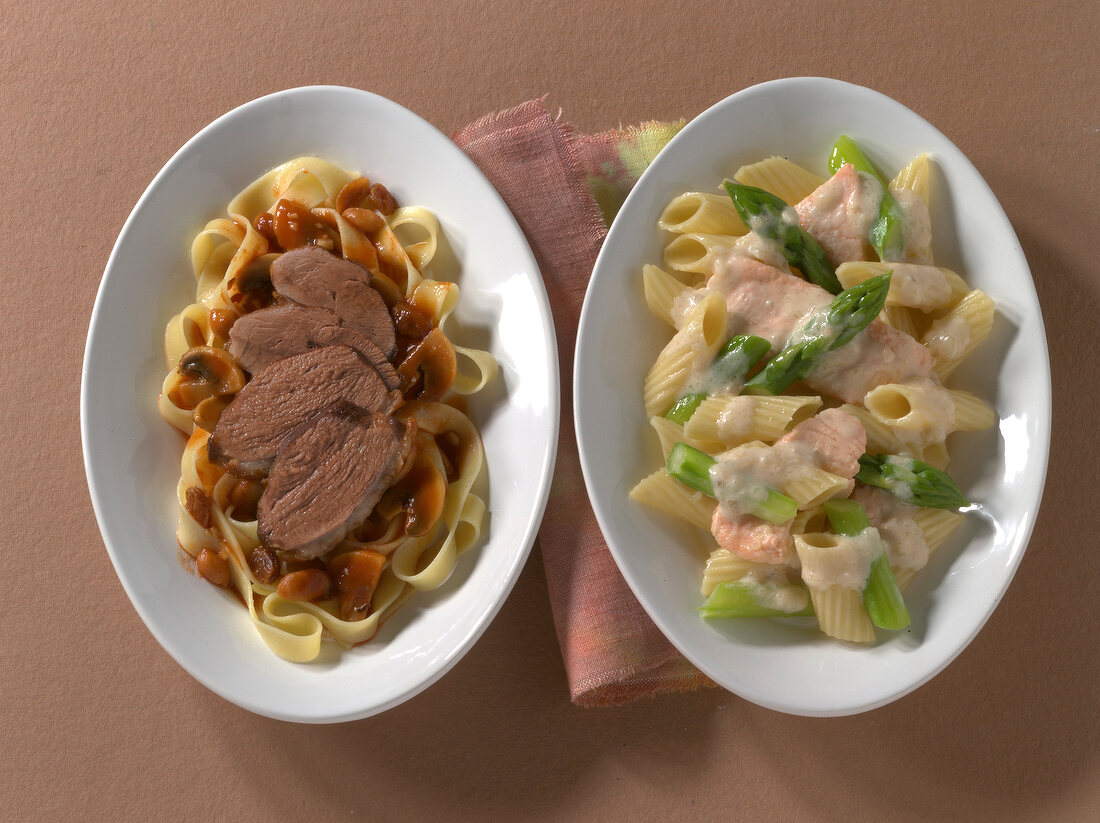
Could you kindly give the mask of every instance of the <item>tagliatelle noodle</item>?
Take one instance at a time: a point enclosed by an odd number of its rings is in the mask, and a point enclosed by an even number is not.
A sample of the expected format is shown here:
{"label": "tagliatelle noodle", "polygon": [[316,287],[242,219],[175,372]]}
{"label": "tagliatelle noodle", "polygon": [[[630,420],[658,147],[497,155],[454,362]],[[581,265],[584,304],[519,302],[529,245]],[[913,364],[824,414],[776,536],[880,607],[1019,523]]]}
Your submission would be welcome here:
{"label": "tagliatelle noodle", "polygon": [[[484,499],[473,491],[485,459],[478,430],[464,413],[445,403],[411,400],[394,415],[399,419],[413,418],[447,483],[440,520],[427,535],[406,535],[401,515],[390,517],[370,540],[360,540],[353,531],[329,555],[365,548],[380,553],[387,558],[364,620],[342,620],[335,600],[308,602],[287,600],[278,594],[277,583],[258,580],[250,568],[249,553],[260,546],[257,520],[237,517],[230,495],[238,479],[210,462],[205,452],[209,434],[195,425],[192,410],[174,405],[168,394],[184,379],[175,365],[194,346],[225,347],[210,321],[213,309],[237,313],[232,298],[239,286],[235,278],[258,267],[264,271],[278,255],[252,223],[259,214],[273,211],[281,199],[309,209],[311,215],[338,237],[334,251],[371,269],[375,284],[389,303],[406,298],[449,338],[460,289],[453,283],[425,278],[422,272],[431,262],[438,244],[439,223],[428,210],[413,206],[396,210],[381,228],[366,235],[333,207],[342,188],[356,177],[318,157],[297,158],[261,176],[229,202],[229,217],[210,220],[192,242],[191,263],[196,282],[196,300],[170,319],[165,331],[165,351],[170,369],[158,398],[158,409],[166,420],[189,437],[181,459],[181,477],[177,487],[179,518],[176,537],[183,552],[197,559],[204,549],[220,553],[230,567],[230,583],[246,606],[255,630],[276,655],[295,662],[314,660],[327,637],[349,646],[369,640],[414,591],[436,589],[451,576],[458,558],[478,542],[487,508]],[[498,372],[497,360],[487,351],[450,344],[469,366],[455,377],[452,392],[465,395],[479,392]],[[189,496],[201,492],[208,526],[199,522],[189,506]],[[449,438],[454,466],[447,477],[438,438]],[[403,227],[424,234],[405,249],[393,229]]]}

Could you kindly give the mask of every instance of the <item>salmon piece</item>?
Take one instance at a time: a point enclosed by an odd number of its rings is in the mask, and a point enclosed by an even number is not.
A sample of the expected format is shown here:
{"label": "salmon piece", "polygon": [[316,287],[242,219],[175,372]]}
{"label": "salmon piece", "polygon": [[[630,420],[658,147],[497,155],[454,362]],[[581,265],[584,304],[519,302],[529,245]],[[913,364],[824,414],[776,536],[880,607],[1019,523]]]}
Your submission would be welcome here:
{"label": "salmon piece", "polygon": [[892,501],[896,499],[886,492],[873,487],[861,485],[851,494],[851,499],[862,504],[869,519],[876,528],[881,525],[892,513],[893,506]]}
{"label": "salmon piece", "polygon": [[774,267],[750,258],[735,255],[723,262],[706,284],[706,289],[720,291],[726,295],[727,312],[731,321],[730,334],[752,334],[768,340],[772,345],[772,356],[782,348],[791,335],[800,328],[810,314],[829,305],[833,296],[822,288]]}
{"label": "salmon piece", "polygon": [[[866,450],[866,434],[861,423],[853,416],[838,409],[827,409],[800,423],[776,442],[772,449],[788,452],[781,459],[790,459],[790,452],[799,463],[806,457],[822,470],[850,479],[849,492],[854,485],[854,477],[859,469],[858,459]],[[710,530],[719,545],[750,561],[772,564],[783,564],[789,562],[793,548],[789,524],[775,525],[729,505],[721,504],[715,507]]]}
{"label": "salmon piece", "polygon": [[[834,297],[820,287],[760,261],[735,254],[717,263],[713,274],[706,283],[706,289],[725,294],[729,334],[752,334],[768,340],[772,345],[769,357],[778,353],[815,312],[824,310]],[[867,392],[878,385],[933,377],[933,359],[927,348],[910,336],[876,319],[849,343],[825,355],[804,382],[813,390],[852,403],[862,403]]]}
{"label": "salmon piece", "polygon": [[800,423],[776,442],[777,447],[783,444],[804,444],[813,449],[815,462],[823,470],[842,477],[853,478],[859,470],[858,458],[866,452],[866,432],[857,418],[839,409],[825,409],[816,415]]}
{"label": "salmon piece", "polygon": [[844,164],[832,177],[795,206],[801,226],[820,243],[832,265],[836,266],[843,262],[874,259],[868,240],[868,234],[871,225],[878,214],[880,197],[869,197],[855,168],[850,164]]}
{"label": "salmon piece", "polygon": [[862,404],[865,396],[872,388],[888,383],[905,382],[912,379],[931,378],[933,374],[933,358],[928,349],[912,337],[876,319],[862,332],[846,345],[825,355],[804,382],[815,391],[837,397],[849,403]]}
{"label": "salmon piece", "polygon": [[790,533],[790,524],[776,525],[749,514],[737,512],[725,506],[720,505],[715,508],[712,518],[711,531],[719,545],[750,561],[771,564],[785,564],[794,550]]}

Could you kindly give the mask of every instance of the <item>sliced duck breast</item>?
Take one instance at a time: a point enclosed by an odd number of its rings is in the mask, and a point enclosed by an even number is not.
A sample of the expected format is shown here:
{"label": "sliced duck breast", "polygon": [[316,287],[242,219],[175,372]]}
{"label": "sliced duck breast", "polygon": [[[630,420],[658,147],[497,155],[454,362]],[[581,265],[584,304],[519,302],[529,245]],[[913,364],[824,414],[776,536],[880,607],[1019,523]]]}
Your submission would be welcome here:
{"label": "sliced duck breast", "polygon": [[404,463],[411,440],[403,437],[405,427],[387,415],[363,409],[346,402],[339,402],[320,414],[312,423],[284,441],[277,454],[257,510],[259,538],[266,545],[303,561],[323,555],[365,521]]}
{"label": "sliced duck breast", "polygon": [[388,309],[379,293],[371,286],[372,274],[357,263],[336,256],[318,246],[305,246],[282,254],[271,265],[271,280],[277,292],[284,298],[299,304],[329,309],[337,315],[340,325],[353,329],[372,341],[388,358],[393,356],[396,346],[395,328]]}
{"label": "sliced duck breast", "polygon": [[329,309],[292,303],[285,303],[246,314],[237,319],[231,328],[228,349],[240,365],[251,374],[257,374],[276,360],[302,353],[309,349],[333,345],[346,345],[358,352],[376,369],[390,390],[398,387],[400,378],[382,350],[360,333],[349,327],[341,326],[337,315]]}
{"label": "sliced duck breast", "polygon": [[389,390],[377,371],[354,350],[346,346],[327,346],[275,361],[252,378],[222,413],[208,442],[208,455],[213,462],[226,466],[235,474],[246,477],[258,477],[266,473],[282,441],[295,430],[338,401],[346,400],[368,410],[390,412],[401,400],[400,392]]}

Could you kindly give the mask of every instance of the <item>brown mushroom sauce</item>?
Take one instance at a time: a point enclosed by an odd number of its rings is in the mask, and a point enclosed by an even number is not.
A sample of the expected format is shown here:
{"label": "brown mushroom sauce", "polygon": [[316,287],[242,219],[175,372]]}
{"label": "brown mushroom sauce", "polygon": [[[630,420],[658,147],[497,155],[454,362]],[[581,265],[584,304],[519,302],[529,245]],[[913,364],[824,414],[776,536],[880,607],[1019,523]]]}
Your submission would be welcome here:
{"label": "brown mushroom sauce", "polygon": [[[416,431],[415,418],[406,419],[406,439],[412,442],[405,463],[366,521],[325,557],[303,562],[262,544],[247,552],[247,572],[261,584],[272,585],[288,601],[330,602],[343,620],[363,620],[371,613],[371,600],[388,558],[384,553],[365,547],[367,543],[395,544],[404,536],[428,535],[441,518],[449,480],[454,478],[454,464],[447,439]],[[285,198],[254,219],[251,226],[266,242],[266,251],[227,284],[229,307],[209,310],[210,345],[194,345],[180,360],[167,395],[178,408],[192,410],[195,426],[212,433],[222,413],[249,378],[225,348],[237,317],[281,302],[269,275],[272,257],[311,244],[340,254],[340,232],[333,218]],[[407,399],[436,400],[446,395],[456,375],[455,349],[422,306],[402,297],[398,286],[405,274],[379,257],[375,284],[389,307],[396,328],[397,348],[391,360],[402,380],[401,389]],[[385,186],[361,176],[345,185],[332,205],[341,216],[367,238],[385,228],[387,218],[399,204]],[[203,448],[196,465],[203,488],[187,488],[184,507],[201,527],[218,532],[212,515],[214,487],[227,471],[207,460]],[[225,496],[226,515],[239,522],[254,520],[267,479],[232,478]],[[197,574],[218,587],[230,587],[232,552],[206,547],[195,558]],[[187,339],[205,340],[196,324]]]}

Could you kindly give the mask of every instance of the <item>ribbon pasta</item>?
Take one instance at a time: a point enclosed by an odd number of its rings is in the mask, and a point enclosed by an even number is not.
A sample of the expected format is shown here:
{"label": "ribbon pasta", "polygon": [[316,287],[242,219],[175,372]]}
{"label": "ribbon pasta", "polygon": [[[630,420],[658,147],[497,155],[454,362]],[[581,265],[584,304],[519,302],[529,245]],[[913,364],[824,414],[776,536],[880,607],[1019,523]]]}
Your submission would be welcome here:
{"label": "ribbon pasta", "polygon": [[[228,202],[227,217],[212,218],[193,239],[190,258],[196,285],[195,299],[167,322],[164,343],[169,370],[158,398],[158,409],[166,421],[186,435],[177,490],[179,546],[203,574],[203,559],[215,554],[229,569],[225,584],[238,594],[256,631],[275,654],[294,663],[316,659],[325,639],[351,646],[370,640],[382,624],[415,592],[436,589],[449,579],[460,557],[478,543],[487,511],[486,501],[474,491],[485,461],[481,438],[471,419],[448,400],[448,396],[476,394],[497,375],[498,364],[488,351],[452,344],[450,336],[462,334],[452,316],[459,300],[459,286],[427,275],[438,245],[440,228],[434,214],[421,207],[363,209],[378,203],[366,196],[369,182],[317,157],[299,157],[267,172]],[[233,319],[275,300],[267,271],[281,252],[280,210],[297,215],[297,226],[307,221],[312,234],[303,239],[365,266],[389,309],[400,303],[428,318],[436,344],[426,356],[461,361],[461,367],[429,398],[427,378],[423,378],[423,398],[409,393],[393,414],[416,438],[404,468],[366,521],[311,567],[322,568],[346,552],[367,552],[384,559],[366,614],[342,614],[335,581],[326,594],[312,600],[291,599],[280,593],[279,579],[304,564],[279,554],[277,575],[258,574],[253,553],[262,549],[255,512],[260,482],[239,478],[209,460],[206,449],[210,434],[202,406],[215,415],[232,400],[232,390],[215,399],[221,406],[188,403],[182,359],[196,349],[213,350],[233,365],[226,348]],[[435,488],[444,490],[441,505],[420,502]],[[404,246],[397,233],[414,239]],[[424,469],[414,479],[411,466]]]}

